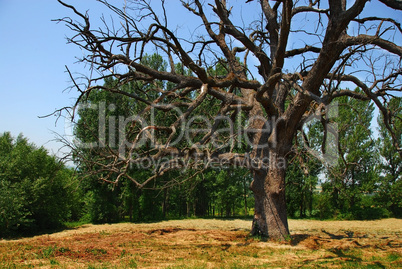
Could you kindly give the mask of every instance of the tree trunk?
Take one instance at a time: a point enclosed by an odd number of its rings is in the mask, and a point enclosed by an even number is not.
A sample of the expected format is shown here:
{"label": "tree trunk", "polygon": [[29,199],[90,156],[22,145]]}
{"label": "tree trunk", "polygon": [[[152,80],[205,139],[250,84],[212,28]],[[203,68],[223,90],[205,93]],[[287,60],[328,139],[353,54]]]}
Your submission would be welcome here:
{"label": "tree trunk", "polygon": [[284,162],[284,159],[279,159],[278,154],[270,152],[270,166],[267,170],[262,169],[254,171],[254,179],[250,187],[254,194],[255,200],[255,209],[252,227],[251,234],[270,238],[276,240],[287,240],[290,234],[288,226],[285,193],[285,167],[281,167],[279,164]]}

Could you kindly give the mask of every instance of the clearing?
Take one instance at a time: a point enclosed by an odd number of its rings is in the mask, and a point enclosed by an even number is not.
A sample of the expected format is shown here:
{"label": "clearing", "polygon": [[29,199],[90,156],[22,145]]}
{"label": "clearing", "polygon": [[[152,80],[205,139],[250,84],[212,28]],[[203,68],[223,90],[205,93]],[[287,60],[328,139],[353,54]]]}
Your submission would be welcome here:
{"label": "clearing", "polygon": [[15,240],[0,240],[0,268],[174,268],[292,268],[296,267],[311,268],[402,268],[402,219],[388,219],[372,221],[335,221],[289,220],[292,238],[289,242],[277,243],[247,236],[252,220],[189,219],[191,220],[176,220],[145,224],[123,223],[107,225],[87,225],[53,234],[49,234]]}

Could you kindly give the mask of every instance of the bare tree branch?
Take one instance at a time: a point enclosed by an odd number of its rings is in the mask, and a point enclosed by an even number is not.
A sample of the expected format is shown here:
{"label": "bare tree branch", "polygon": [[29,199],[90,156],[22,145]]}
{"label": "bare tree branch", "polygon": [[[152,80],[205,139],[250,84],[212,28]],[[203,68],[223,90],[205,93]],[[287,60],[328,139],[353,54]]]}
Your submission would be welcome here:
{"label": "bare tree branch", "polygon": [[381,2],[390,7],[394,9],[401,10],[402,10],[402,1],[400,0],[380,0]]}
{"label": "bare tree branch", "polygon": [[[327,8],[318,0],[308,2],[287,0],[277,1],[247,1],[260,20],[254,22],[251,16],[240,21],[234,14],[240,4],[230,6],[225,0],[203,1],[181,1],[184,10],[202,22],[202,28],[188,21],[189,35],[172,29],[168,22],[169,15],[165,0],[156,8],[149,0],[132,1],[132,7],[117,8],[104,0],[100,0],[121,22],[108,24],[102,17],[103,26],[92,30],[88,13],[82,14],[74,7],[59,0],[62,5],[73,11],[79,22],[67,17],[56,21],[65,23],[72,32],[68,42],[80,47],[85,54],[79,61],[89,65],[92,72],[84,88],[67,68],[69,75],[79,94],[75,108],[94,93],[98,91],[116,94],[132,100],[138,110],[135,116],[126,121],[119,132],[125,139],[115,147],[106,145],[102,148],[76,149],[75,156],[104,181],[116,184],[125,177],[132,181],[139,188],[174,169],[195,169],[196,173],[213,164],[236,165],[249,168],[254,178],[252,186],[256,199],[254,232],[270,235],[275,238],[286,238],[288,231],[284,198],[286,160],[291,154],[297,133],[310,115],[322,113],[322,108],[335,99],[344,96],[364,101],[372,100],[382,113],[385,125],[393,138],[394,146],[402,154],[392,123],[394,115],[387,107],[387,98],[401,91],[402,79],[401,65],[402,47],[392,38],[400,38],[401,28],[398,18],[365,17],[366,0],[357,0],[350,4],[345,0],[330,0]],[[131,175],[132,167],[147,160],[152,163],[152,175],[145,179],[137,179]],[[154,66],[148,61],[150,53],[159,54],[161,61],[166,61],[163,66]],[[400,1],[381,0],[385,5],[400,11]],[[346,89],[345,82],[354,84],[363,91]],[[310,22],[301,30],[300,21],[303,17]],[[152,113],[162,113],[161,119],[155,120]],[[102,80],[113,81],[100,86]],[[357,24],[357,32],[351,30]]]}

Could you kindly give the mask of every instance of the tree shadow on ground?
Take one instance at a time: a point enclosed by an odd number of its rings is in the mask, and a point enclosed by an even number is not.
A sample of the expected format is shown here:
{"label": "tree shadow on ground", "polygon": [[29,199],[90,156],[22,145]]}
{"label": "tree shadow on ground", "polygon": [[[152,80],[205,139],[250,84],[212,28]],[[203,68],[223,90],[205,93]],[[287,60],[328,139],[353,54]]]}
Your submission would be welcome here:
{"label": "tree shadow on ground", "polygon": [[296,246],[297,245],[302,241],[303,241],[309,237],[311,236],[308,234],[296,234],[291,236],[291,240],[290,242],[292,246]]}
{"label": "tree shadow on ground", "polygon": [[47,229],[32,231],[25,231],[20,233],[16,233],[2,237],[0,237],[0,241],[2,239],[7,240],[11,240],[9,241],[24,239],[48,234],[52,234],[61,232],[69,230],[73,230],[81,228],[79,227],[81,226],[73,227],[68,227],[62,226],[60,227],[51,229]]}
{"label": "tree shadow on ground", "polygon": [[329,251],[336,255],[340,258],[349,260],[350,261],[361,262],[362,260],[362,259],[353,255],[349,253],[345,253],[345,251],[341,249],[337,248],[327,250]]}
{"label": "tree shadow on ground", "polygon": [[346,238],[353,238],[354,234],[354,232],[352,231],[345,231],[345,235],[341,234],[342,235],[336,235],[328,232],[324,230],[321,230],[323,233],[329,236],[330,236],[331,239],[334,239],[338,240]]}

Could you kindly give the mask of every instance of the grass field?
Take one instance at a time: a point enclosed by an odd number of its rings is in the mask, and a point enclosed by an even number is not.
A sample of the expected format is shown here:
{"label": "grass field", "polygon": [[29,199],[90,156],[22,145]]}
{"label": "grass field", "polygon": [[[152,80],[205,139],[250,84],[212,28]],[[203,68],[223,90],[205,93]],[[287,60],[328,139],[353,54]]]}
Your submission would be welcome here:
{"label": "grass field", "polygon": [[187,220],[169,221],[147,224],[124,223],[108,225],[87,225],[57,233],[16,240],[0,240],[0,268],[293,268],[297,267],[308,268],[402,268],[402,220],[390,219],[371,221],[335,221],[289,220],[292,238],[287,242],[277,243],[249,237],[248,232],[251,224],[250,220],[191,219]]}

